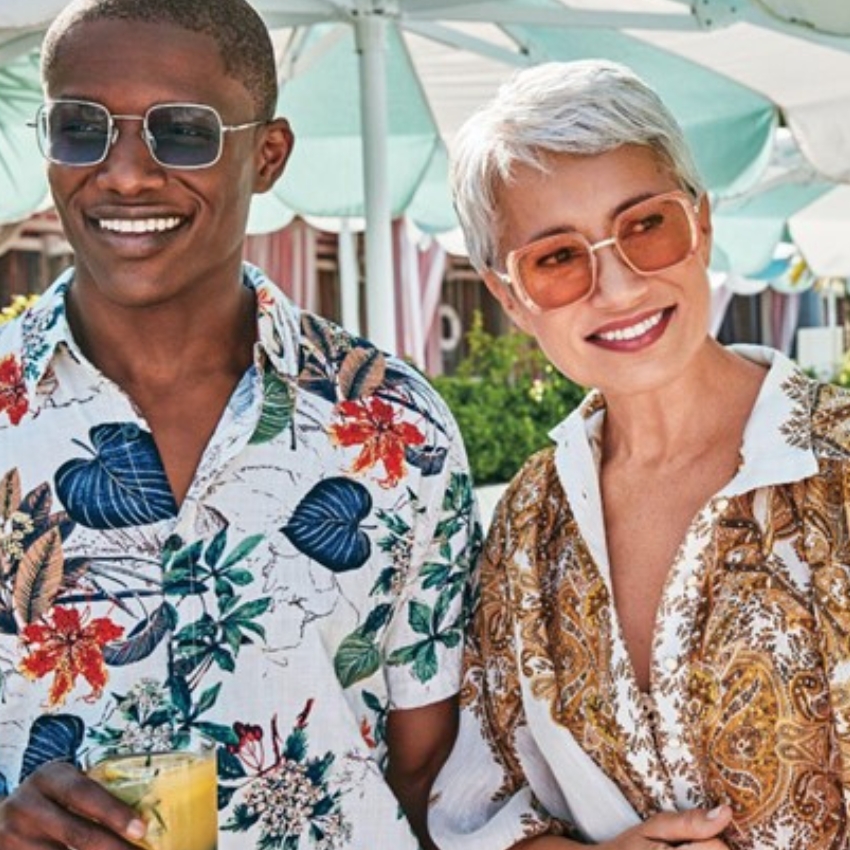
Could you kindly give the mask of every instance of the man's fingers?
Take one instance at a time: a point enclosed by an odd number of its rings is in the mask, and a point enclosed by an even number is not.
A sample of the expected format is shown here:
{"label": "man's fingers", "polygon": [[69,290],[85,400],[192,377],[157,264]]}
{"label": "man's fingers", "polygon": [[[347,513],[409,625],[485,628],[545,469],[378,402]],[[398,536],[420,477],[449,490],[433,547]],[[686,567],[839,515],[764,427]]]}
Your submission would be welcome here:
{"label": "man's fingers", "polygon": [[732,812],[729,806],[721,806],[710,810],[696,809],[680,812],[662,812],[648,819],[640,828],[640,833],[648,839],[661,841],[667,843],[700,842],[716,837],[728,826],[732,818]]}
{"label": "man's fingers", "polygon": [[[37,822],[43,832],[71,847],[104,846],[124,846],[117,836],[122,836],[128,841],[137,841],[143,837],[146,827],[135,811],[71,765],[59,763],[52,763],[37,769],[7,802]],[[114,841],[108,838],[114,834]]]}

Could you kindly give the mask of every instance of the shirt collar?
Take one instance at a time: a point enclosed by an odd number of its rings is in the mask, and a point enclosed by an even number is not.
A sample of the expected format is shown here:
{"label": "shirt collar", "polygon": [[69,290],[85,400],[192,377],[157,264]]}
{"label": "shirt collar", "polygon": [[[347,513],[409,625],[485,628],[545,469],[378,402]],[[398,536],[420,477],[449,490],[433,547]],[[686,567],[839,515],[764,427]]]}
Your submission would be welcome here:
{"label": "shirt collar", "polygon": [[[21,344],[24,378],[31,398],[48,370],[58,348],[63,345],[78,361],[82,358],[67,321],[66,297],[74,278],[74,268],[68,268],[38,300],[21,323]],[[255,362],[263,355],[280,374],[295,377],[298,372],[300,311],[275,284],[270,281],[260,269],[248,263],[243,263],[243,284],[256,292],[257,340]]]}

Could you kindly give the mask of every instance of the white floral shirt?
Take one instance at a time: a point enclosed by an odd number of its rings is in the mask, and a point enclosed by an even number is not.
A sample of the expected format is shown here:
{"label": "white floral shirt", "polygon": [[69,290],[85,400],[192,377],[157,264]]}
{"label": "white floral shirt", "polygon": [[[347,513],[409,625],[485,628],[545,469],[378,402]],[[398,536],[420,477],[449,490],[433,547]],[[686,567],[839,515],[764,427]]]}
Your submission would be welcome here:
{"label": "white floral shirt", "polygon": [[506,492],[489,533],[482,561],[480,599],[469,634],[460,734],[453,754],[436,783],[430,831],[442,850],[499,850],[538,833],[566,834],[588,843],[607,841],[655,812],[730,803],[735,821],[722,837],[732,850],[847,850],[850,840],[850,393],[809,379],[787,359],[765,349],[741,347],[740,354],[771,366],[746,428],[737,475],[694,517],[668,574],[656,620],[649,694],[639,692],[612,600],[598,475],[600,434],[605,412],[604,398],[595,392],[553,434],[557,446],[532,458]]}
{"label": "white floral shirt", "polygon": [[384,778],[387,712],[440,701],[459,691],[461,638],[469,605],[468,580],[480,538],[466,458],[453,419],[429,385],[413,369],[319,317],[298,311],[257,269],[246,265],[243,282],[257,294],[257,340],[254,362],[232,395],[180,508],[175,504],[149,428],[130,398],[85,359],[68,330],[64,302],[74,271],[64,274],[27,314],[0,329],[0,795],[12,789],[37,766],[50,758],[76,761],[88,746],[169,736],[176,730],[196,729],[218,742],[220,850],[413,849],[418,845]]}

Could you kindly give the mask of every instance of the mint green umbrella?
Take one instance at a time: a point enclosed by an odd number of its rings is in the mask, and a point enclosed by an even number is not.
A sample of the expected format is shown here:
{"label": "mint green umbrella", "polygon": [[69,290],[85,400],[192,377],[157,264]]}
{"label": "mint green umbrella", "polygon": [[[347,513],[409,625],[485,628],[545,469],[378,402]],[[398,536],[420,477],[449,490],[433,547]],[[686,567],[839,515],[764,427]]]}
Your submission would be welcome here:
{"label": "mint green umbrella", "polygon": [[44,173],[44,165],[36,148],[33,132],[26,124],[33,116],[42,98],[38,77],[37,56],[31,51],[0,67],[0,224],[24,218],[46,203],[48,193]]}

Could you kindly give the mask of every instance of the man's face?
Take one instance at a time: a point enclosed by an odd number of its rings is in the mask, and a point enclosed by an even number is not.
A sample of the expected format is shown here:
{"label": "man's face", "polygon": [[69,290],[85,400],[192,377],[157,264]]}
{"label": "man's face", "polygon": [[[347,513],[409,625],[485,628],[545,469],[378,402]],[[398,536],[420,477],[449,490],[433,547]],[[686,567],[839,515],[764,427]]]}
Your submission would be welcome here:
{"label": "man's face", "polygon": [[[262,126],[225,134],[220,161],[209,167],[196,170],[168,168],[155,162],[142,136],[142,121],[117,118],[118,137],[101,164],[77,167],[50,163],[48,173],[55,203],[76,257],[76,288],[85,298],[118,307],[138,308],[214,297],[237,282],[247,216],[253,191],[268,189],[282,168],[292,141],[287,128]],[[81,24],[67,35],[48,81],[48,99],[73,99],[97,102],[115,115],[142,116],[153,105],[165,103],[198,103],[216,108],[226,126],[260,119],[251,96],[240,82],[227,75],[215,42],[208,36],[168,25],[109,20]],[[268,170],[269,146],[277,144],[280,167]]]}

